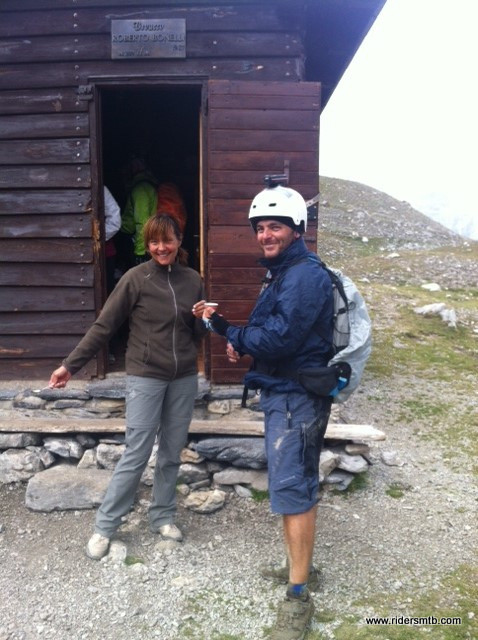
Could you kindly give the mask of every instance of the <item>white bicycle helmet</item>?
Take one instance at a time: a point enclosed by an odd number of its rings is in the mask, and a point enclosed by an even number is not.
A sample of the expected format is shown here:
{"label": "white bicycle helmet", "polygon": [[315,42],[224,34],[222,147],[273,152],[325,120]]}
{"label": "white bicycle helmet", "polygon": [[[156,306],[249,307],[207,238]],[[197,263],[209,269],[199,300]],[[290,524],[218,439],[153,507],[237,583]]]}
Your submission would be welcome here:
{"label": "white bicycle helmet", "polygon": [[274,219],[287,218],[291,219],[297,230],[301,233],[305,232],[307,227],[307,207],[304,199],[298,192],[291,188],[280,185],[264,189],[252,200],[248,218],[255,232],[259,219]]}

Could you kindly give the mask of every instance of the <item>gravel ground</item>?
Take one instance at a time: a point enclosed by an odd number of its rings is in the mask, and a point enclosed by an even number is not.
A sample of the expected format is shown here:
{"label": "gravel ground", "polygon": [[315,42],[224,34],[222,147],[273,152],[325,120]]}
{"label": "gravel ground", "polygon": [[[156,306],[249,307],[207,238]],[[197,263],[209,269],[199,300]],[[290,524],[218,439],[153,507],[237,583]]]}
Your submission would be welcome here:
{"label": "gravel ground", "polygon": [[[224,509],[211,515],[199,515],[180,507],[178,521],[185,534],[185,543],[168,548],[146,529],[146,509],[149,489],[144,488],[127,524],[123,526],[117,538],[127,544],[129,558],[142,561],[130,565],[112,560],[97,562],[86,559],[83,548],[93,524],[94,512],[33,513],[24,508],[24,486],[0,488],[0,540],[1,586],[3,615],[0,624],[0,640],[32,640],[37,638],[87,640],[122,640],[157,638],[163,640],[225,638],[258,639],[274,621],[274,609],[284,590],[261,579],[256,570],[261,563],[282,557],[280,518],[270,514],[267,501],[258,503],[231,494]],[[469,469],[453,472],[443,464],[442,451],[415,443],[411,452],[409,434],[397,430],[383,415],[383,421],[373,421],[387,431],[387,441],[373,446],[368,487],[345,498],[326,491],[320,504],[315,560],[322,567],[324,587],[315,597],[318,607],[365,616],[366,611],[354,604],[359,599],[379,593],[398,594],[403,591],[425,592],[440,586],[441,577],[464,563],[473,564],[477,540],[475,523],[477,492],[469,486]],[[398,460],[407,463],[400,467],[387,466],[380,461],[380,451],[392,449],[397,452]],[[385,492],[392,484],[405,490],[404,498],[396,501]],[[313,628],[333,639],[333,624],[314,623]],[[368,408],[364,397],[353,411],[357,417]],[[381,385],[380,393],[386,397],[388,390]]]}
{"label": "gravel ground", "polygon": [[[0,589],[1,597],[0,640],[147,640],[151,639],[172,640],[257,640],[265,637],[274,619],[277,602],[283,597],[284,588],[272,585],[257,574],[260,563],[282,558],[281,519],[270,514],[267,501],[256,502],[230,494],[224,510],[206,516],[187,511],[179,502],[178,522],[186,536],[182,545],[165,545],[147,529],[146,517],[149,489],[144,486],[127,523],[120,530],[117,538],[128,546],[128,562],[108,560],[95,563],[84,556],[84,547],[93,525],[94,511],[43,514],[28,511],[24,505],[25,486],[0,486]],[[342,410],[341,419],[348,422],[369,423],[385,431],[388,440],[372,445],[367,487],[346,497],[325,491],[319,509],[315,563],[322,568],[323,588],[315,597],[318,612],[333,611],[330,621],[316,615],[309,637],[333,639],[338,624],[352,614],[360,622],[370,612],[367,597],[390,597],[397,615],[410,613],[413,598],[443,588],[443,577],[465,564],[476,566],[476,502],[478,497],[467,452],[457,448],[450,465],[445,447],[416,436],[424,423],[404,422],[400,414],[401,389],[417,384],[408,374],[377,383],[366,374],[363,386]],[[344,203],[343,216],[352,214],[355,199],[363,208],[364,194],[362,186],[338,181],[327,185],[331,201],[338,192]],[[380,233],[387,237],[386,220],[397,234],[396,216],[414,216],[409,207],[393,201],[393,216],[380,215]],[[444,397],[451,389],[430,382],[423,394],[429,398]],[[380,457],[384,451],[395,451],[399,466],[386,466]],[[427,238],[442,237],[439,225],[427,228]],[[395,499],[386,493],[392,486],[403,491],[403,498]],[[381,209],[390,209],[389,196],[383,196]],[[476,271],[461,277],[476,283]],[[471,400],[453,397],[462,406]],[[430,277],[442,263],[430,267]],[[477,638],[468,630],[462,638]],[[419,223],[414,238],[419,242]],[[335,207],[334,225],[340,211]],[[477,610],[468,612],[472,619]]]}

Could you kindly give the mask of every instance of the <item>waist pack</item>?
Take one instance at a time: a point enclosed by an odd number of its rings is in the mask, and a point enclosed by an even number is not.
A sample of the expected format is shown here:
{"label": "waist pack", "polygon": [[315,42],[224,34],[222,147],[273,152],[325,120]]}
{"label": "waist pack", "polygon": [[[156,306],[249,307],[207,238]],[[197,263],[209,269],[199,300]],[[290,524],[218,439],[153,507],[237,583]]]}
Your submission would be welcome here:
{"label": "waist pack", "polygon": [[350,365],[346,362],[342,362],[323,367],[299,370],[294,378],[304,387],[304,389],[309,393],[318,397],[336,397],[340,391],[348,385],[350,380],[352,371]]}

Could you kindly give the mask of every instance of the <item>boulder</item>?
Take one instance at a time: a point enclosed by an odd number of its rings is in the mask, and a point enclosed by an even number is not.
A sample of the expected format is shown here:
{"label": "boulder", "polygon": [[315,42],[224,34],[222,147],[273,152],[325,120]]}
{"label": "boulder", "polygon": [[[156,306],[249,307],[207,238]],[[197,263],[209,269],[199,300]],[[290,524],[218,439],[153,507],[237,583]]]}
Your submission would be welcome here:
{"label": "boulder", "polygon": [[260,437],[214,437],[201,440],[190,446],[206,458],[223,462],[228,462],[234,466],[257,469],[261,469],[267,467],[264,443],[264,438]]}
{"label": "boulder", "polygon": [[78,510],[95,508],[102,502],[111,477],[111,472],[100,469],[80,469],[68,464],[60,464],[49,469],[38,473],[29,480],[26,491],[25,504],[30,510],[50,512],[56,510]]}
{"label": "boulder", "polygon": [[216,489],[212,491],[196,491],[191,493],[185,498],[184,503],[185,507],[198,513],[211,513],[220,509],[224,506],[226,498],[226,492]]}
{"label": "boulder", "polygon": [[44,468],[40,453],[39,448],[34,448],[34,450],[22,449],[9,449],[0,455],[0,483],[6,484],[23,481],[26,481]]}

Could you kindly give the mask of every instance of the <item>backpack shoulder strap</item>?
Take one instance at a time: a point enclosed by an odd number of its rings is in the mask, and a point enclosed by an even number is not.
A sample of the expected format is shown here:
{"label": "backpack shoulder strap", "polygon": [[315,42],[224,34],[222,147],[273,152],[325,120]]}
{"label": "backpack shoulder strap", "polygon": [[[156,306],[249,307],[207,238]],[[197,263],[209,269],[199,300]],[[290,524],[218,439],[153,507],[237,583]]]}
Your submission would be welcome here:
{"label": "backpack shoulder strap", "polygon": [[[308,257],[310,261],[316,263],[328,274],[333,288],[334,312],[333,320],[334,330],[334,337],[335,335],[335,329],[337,325],[338,317],[349,312],[349,301],[341,278],[338,272],[330,268],[316,255],[309,255]],[[330,349],[329,357],[332,358],[336,353],[337,347],[333,338]],[[316,326],[315,330],[321,338],[327,342],[329,342],[328,338]],[[337,300],[339,296],[341,301]]]}
{"label": "backpack shoulder strap", "polygon": [[341,313],[345,313],[348,309],[349,305],[349,302],[342,280],[336,272],[328,267],[324,263],[322,266],[328,274],[330,278],[332,283],[336,288],[340,295],[345,305],[345,308],[340,310]]}

